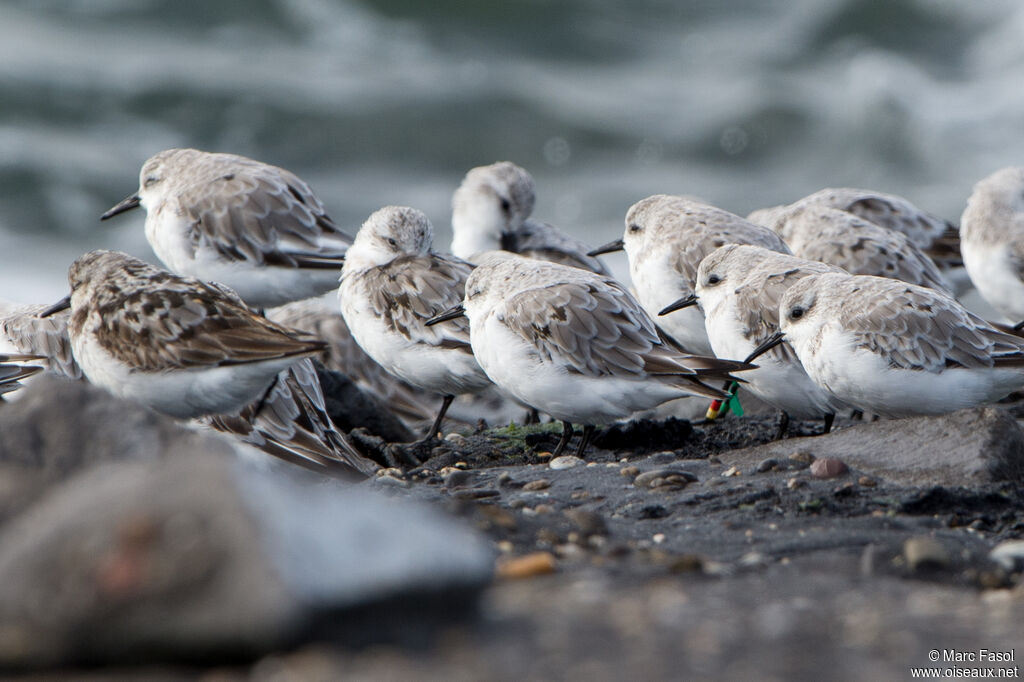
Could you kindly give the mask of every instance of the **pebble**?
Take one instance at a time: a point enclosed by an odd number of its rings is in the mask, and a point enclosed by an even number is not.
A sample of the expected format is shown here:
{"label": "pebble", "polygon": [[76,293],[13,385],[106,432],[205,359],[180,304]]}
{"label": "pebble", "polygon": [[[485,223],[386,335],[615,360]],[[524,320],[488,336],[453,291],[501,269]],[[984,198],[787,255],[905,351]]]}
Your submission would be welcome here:
{"label": "pebble", "polygon": [[786,484],[787,488],[791,490],[806,486],[806,482],[804,480],[797,478],[790,478]]}
{"label": "pebble", "polygon": [[565,455],[554,458],[549,464],[549,467],[554,470],[561,470],[573,468],[585,464],[584,460],[578,457],[571,455]]}
{"label": "pebble", "polygon": [[629,466],[625,466],[620,469],[620,475],[624,477],[636,477],[640,472],[639,468],[635,466],[631,465]]}
{"label": "pebble", "polygon": [[467,462],[463,461],[456,461],[453,466],[458,469],[467,469],[469,465],[468,464]]}
{"label": "pebble", "polygon": [[903,548],[903,554],[908,567],[912,571],[917,571],[925,569],[944,568],[950,564],[950,556],[944,545],[936,539],[929,537],[915,537],[905,541]]}
{"label": "pebble", "polygon": [[577,508],[566,510],[564,515],[572,524],[578,528],[580,533],[585,537],[595,535],[607,535],[608,531],[606,523],[603,517],[597,512]]}
{"label": "pebble", "polygon": [[464,486],[469,480],[470,476],[469,472],[457,469],[452,469],[444,478],[444,487],[451,489]]}
{"label": "pebble", "polygon": [[505,471],[498,475],[496,481],[499,487],[504,487],[508,485],[512,482],[512,477],[509,472]]}
{"label": "pebble", "polygon": [[535,513],[540,514],[549,514],[554,512],[555,510],[553,506],[549,504],[539,504],[534,507]]}
{"label": "pebble", "polygon": [[647,488],[654,488],[665,487],[677,489],[683,488],[690,483],[698,480],[696,476],[689,472],[679,469],[667,469],[657,469],[645,472],[636,476],[633,483],[636,487]]}
{"label": "pebble", "polygon": [[522,489],[525,491],[538,491],[548,489],[551,484],[550,480],[541,478],[541,479],[534,480],[524,484]]}
{"label": "pebble", "polygon": [[803,451],[797,451],[789,455],[789,460],[802,464],[809,465],[815,461],[815,456],[809,452]]}
{"label": "pebble", "polygon": [[765,473],[771,471],[776,468],[779,464],[778,460],[774,458],[768,458],[763,460],[757,465],[756,470],[759,473]]}
{"label": "pebble", "polygon": [[466,443],[466,438],[462,435],[456,432],[451,432],[445,436],[444,440],[451,443],[458,445],[462,445]]}
{"label": "pebble", "polygon": [[518,523],[514,514],[504,509],[493,504],[481,504],[478,508],[481,513],[491,524],[507,530],[513,530],[517,528]]}
{"label": "pebble", "polygon": [[556,569],[556,558],[549,552],[537,552],[527,555],[506,559],[499,559],[496,568],[496,576],[501,579],[523,579],[553,573]]}
{"label": "pebble", "polygon": [[989,558],[1006,570],[1011,572],[1024,570],[1024,540],[1008,540],[1000,543],[989,553]]}
{"label": "pebble", "polygon": [[822,479],[830,479],[843,475],[849,471],[848,466],[841,460],[835,457],[826,457],[819,459],[815,459],[810,466],[811,475],[815,478]]}
{"label": "pebble", "polygon": [[736,466],[732,466],[727,469],[721,473],[721,477],[732,477],[741,475],[742,471]]}
{"label": "pebble", "polygon": [[678,459],[673,451],[663,451],[652,454],[649,458],[649,461],[656,464],[670,464],[675,462]]}
{"label": "pebble", "polygon": [[863,487],[876,487],[878,482],[874,479],[867,476],[862,476],[858,478],[858,484]]}

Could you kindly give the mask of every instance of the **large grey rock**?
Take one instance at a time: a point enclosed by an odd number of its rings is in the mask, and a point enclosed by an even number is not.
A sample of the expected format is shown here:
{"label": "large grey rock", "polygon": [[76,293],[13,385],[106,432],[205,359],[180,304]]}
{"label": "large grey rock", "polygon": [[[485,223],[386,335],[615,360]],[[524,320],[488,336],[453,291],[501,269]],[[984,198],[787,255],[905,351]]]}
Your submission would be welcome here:
{"label": "large grey rock", "polygon": [[958,411],[947,415],[875,422],[846,428],[828,435],[787,439],[759,446],[731,451],[721,455],[722,462],[746,470],[769,457],[784,458],[796,452],[810,453],[817,457],[837,457],[850,466],[897,483],[916,485],[966,486],[997,481],[1024,481],[1024,431],[1009,414],[997,408],[986,407]]}
{"label": "large grey rock", "polygon": [[[74,381],[50,375],[41,375],[17,394],[16,399],[0,405],[0,522],[10,517],[43,494],[47,487],[86,467],[104,462],[130,460],[151,462],[182,452],[205,452],[209,457],[230,456],[240,448],[227,438],[189,427],[139,405],[118,399],[101,389],[82,381]],[[254,454],[255,458],[268,458],[264,455]]]}
{"label": "large grey rock", "polygon": [[18,394],[18,399],[0,406],[0,465],[20,466],[43,474],[48,478],[60,478],[84,466],[111,460],[131,459],[157,460],[172,451],[200,450],[214,454],[227,454],[233,449],[228,441],[184,426],[179,422],[136,404],[118,399],[101,389],[82,381],[74,381],[44,374]]}
{"label": "large grey rock", "polygon": [[[178,451],[175,456],[152,461],[128,461],[103,463],[63,482],[0,531],[0,665],[15,667],[122,661],[221,659],[232,656],[250,656],[290,645],[307,636],[369,637],[380,622],[401,622],[406,629],[431,628],[462,613],[490,578],[494,559],[488,546],[473,532],[429,508],[375,494],[358,486],[256,469],[239,460]],[[409,632],[376,632],[379,638],[405,637]]]}

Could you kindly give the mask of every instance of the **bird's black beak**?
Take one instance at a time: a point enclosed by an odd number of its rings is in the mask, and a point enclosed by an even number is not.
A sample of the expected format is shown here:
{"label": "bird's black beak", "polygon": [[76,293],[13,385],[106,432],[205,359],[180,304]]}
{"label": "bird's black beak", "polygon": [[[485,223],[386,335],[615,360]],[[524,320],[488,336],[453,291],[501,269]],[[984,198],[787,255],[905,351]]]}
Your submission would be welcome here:
{"label": "bird's black beak", "polygon": [[624,249],[624,242],[621,238],[596,248],[588,252],[587,255],[591,257],[595,257],[603,254],[620,251]]}
{"label": "bird's black beak", "polygon": [[658,312],[658,316],[663,316],[675,311],[688,307],[690,307],[697,304],[698,298],[696,294],[690,294],[670,304]]}
{"label": "bird's black beak", "polygon": [[51,316],[59,312],[69,309],[71,306],[71,295],[69,294],[63,298],[38,314],[38,317],[43,318]]}
{"label": "bird's black beak", "polygon": [[744,361],[746,363],[750,363],[755,359],[773,348],[779,345],[785,340],[785,333],[780,331],[773,334],[751,352]]}
{"label": "bird's black beak", "polygon": [[100,216],[101,221],[106,220],[124,212],[128,211],[137,207],[140,205],[140,197],[134,194],[127,197]]}
{"label": "bird's black beak", "polygon": [[463,305],[459,304],[431,318],[425,322],[425,326],[432,326],[436,324],[463,316],[466,313]]}

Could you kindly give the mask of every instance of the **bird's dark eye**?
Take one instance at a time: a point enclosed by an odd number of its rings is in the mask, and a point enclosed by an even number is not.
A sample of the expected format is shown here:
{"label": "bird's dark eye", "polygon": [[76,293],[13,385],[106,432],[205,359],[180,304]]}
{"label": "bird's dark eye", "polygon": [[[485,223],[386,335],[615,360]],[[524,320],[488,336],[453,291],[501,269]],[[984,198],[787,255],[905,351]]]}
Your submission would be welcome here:
{"label": "bird's dark eye", "polygon": [[641,226],[640,226],[636,224],[631,224],[629,227],[629,231],[632,233],[636,233],[641,231],[642,230]]}
{"label": "bird's dark eye", "polygon": [[794,307],[791,311],[790,315],[791,319],[799,319],[805,314],[805,309],[801,307]]}
{"label": "bird's dark eye", "polygon": [[388,237],[387,240],[390,246],[394,247],[397,246],[397,241],[393,238]]}
{"label": "bird's dark eye", "polygon": [[710,274],[707,279],[707,285],[713,285],[718,284],[722,279],[716,274]]}
{"label": "bird's dark eye", "polygon": [[501,197],[500,202],[501,210],[506,214],[510,213],[511,206],[510,202],[506,197]]}
{"label": "bird's dark eye", "polygon": [[148,187],[155,183],[159,181],[159,178],[155,176],[147,176],[144,181],[143,186]]}

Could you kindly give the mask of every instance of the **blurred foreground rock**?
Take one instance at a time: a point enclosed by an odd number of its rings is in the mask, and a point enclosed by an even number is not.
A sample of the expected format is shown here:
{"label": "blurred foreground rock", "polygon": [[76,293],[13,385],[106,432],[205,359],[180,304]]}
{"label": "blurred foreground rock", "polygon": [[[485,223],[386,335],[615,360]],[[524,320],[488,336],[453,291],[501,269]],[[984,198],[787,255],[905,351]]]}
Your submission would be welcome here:
{"label": "blurred foreground rock", "polygon": [[45,381],[16,404],[0,406],[0,476],[17,469],[34,483],[32,503],[0,529],[0,666],[22,667],[119,662],[228,660],[252,656],[313,638],[357,644],[375,641],[421,642],[438,626],[472,612],[478,592],[490,581],[494,557],[478,535],[432,509],[286,467],[260,467],[234,454],[235,447],[221,437],[192,430],[81,384]]}

